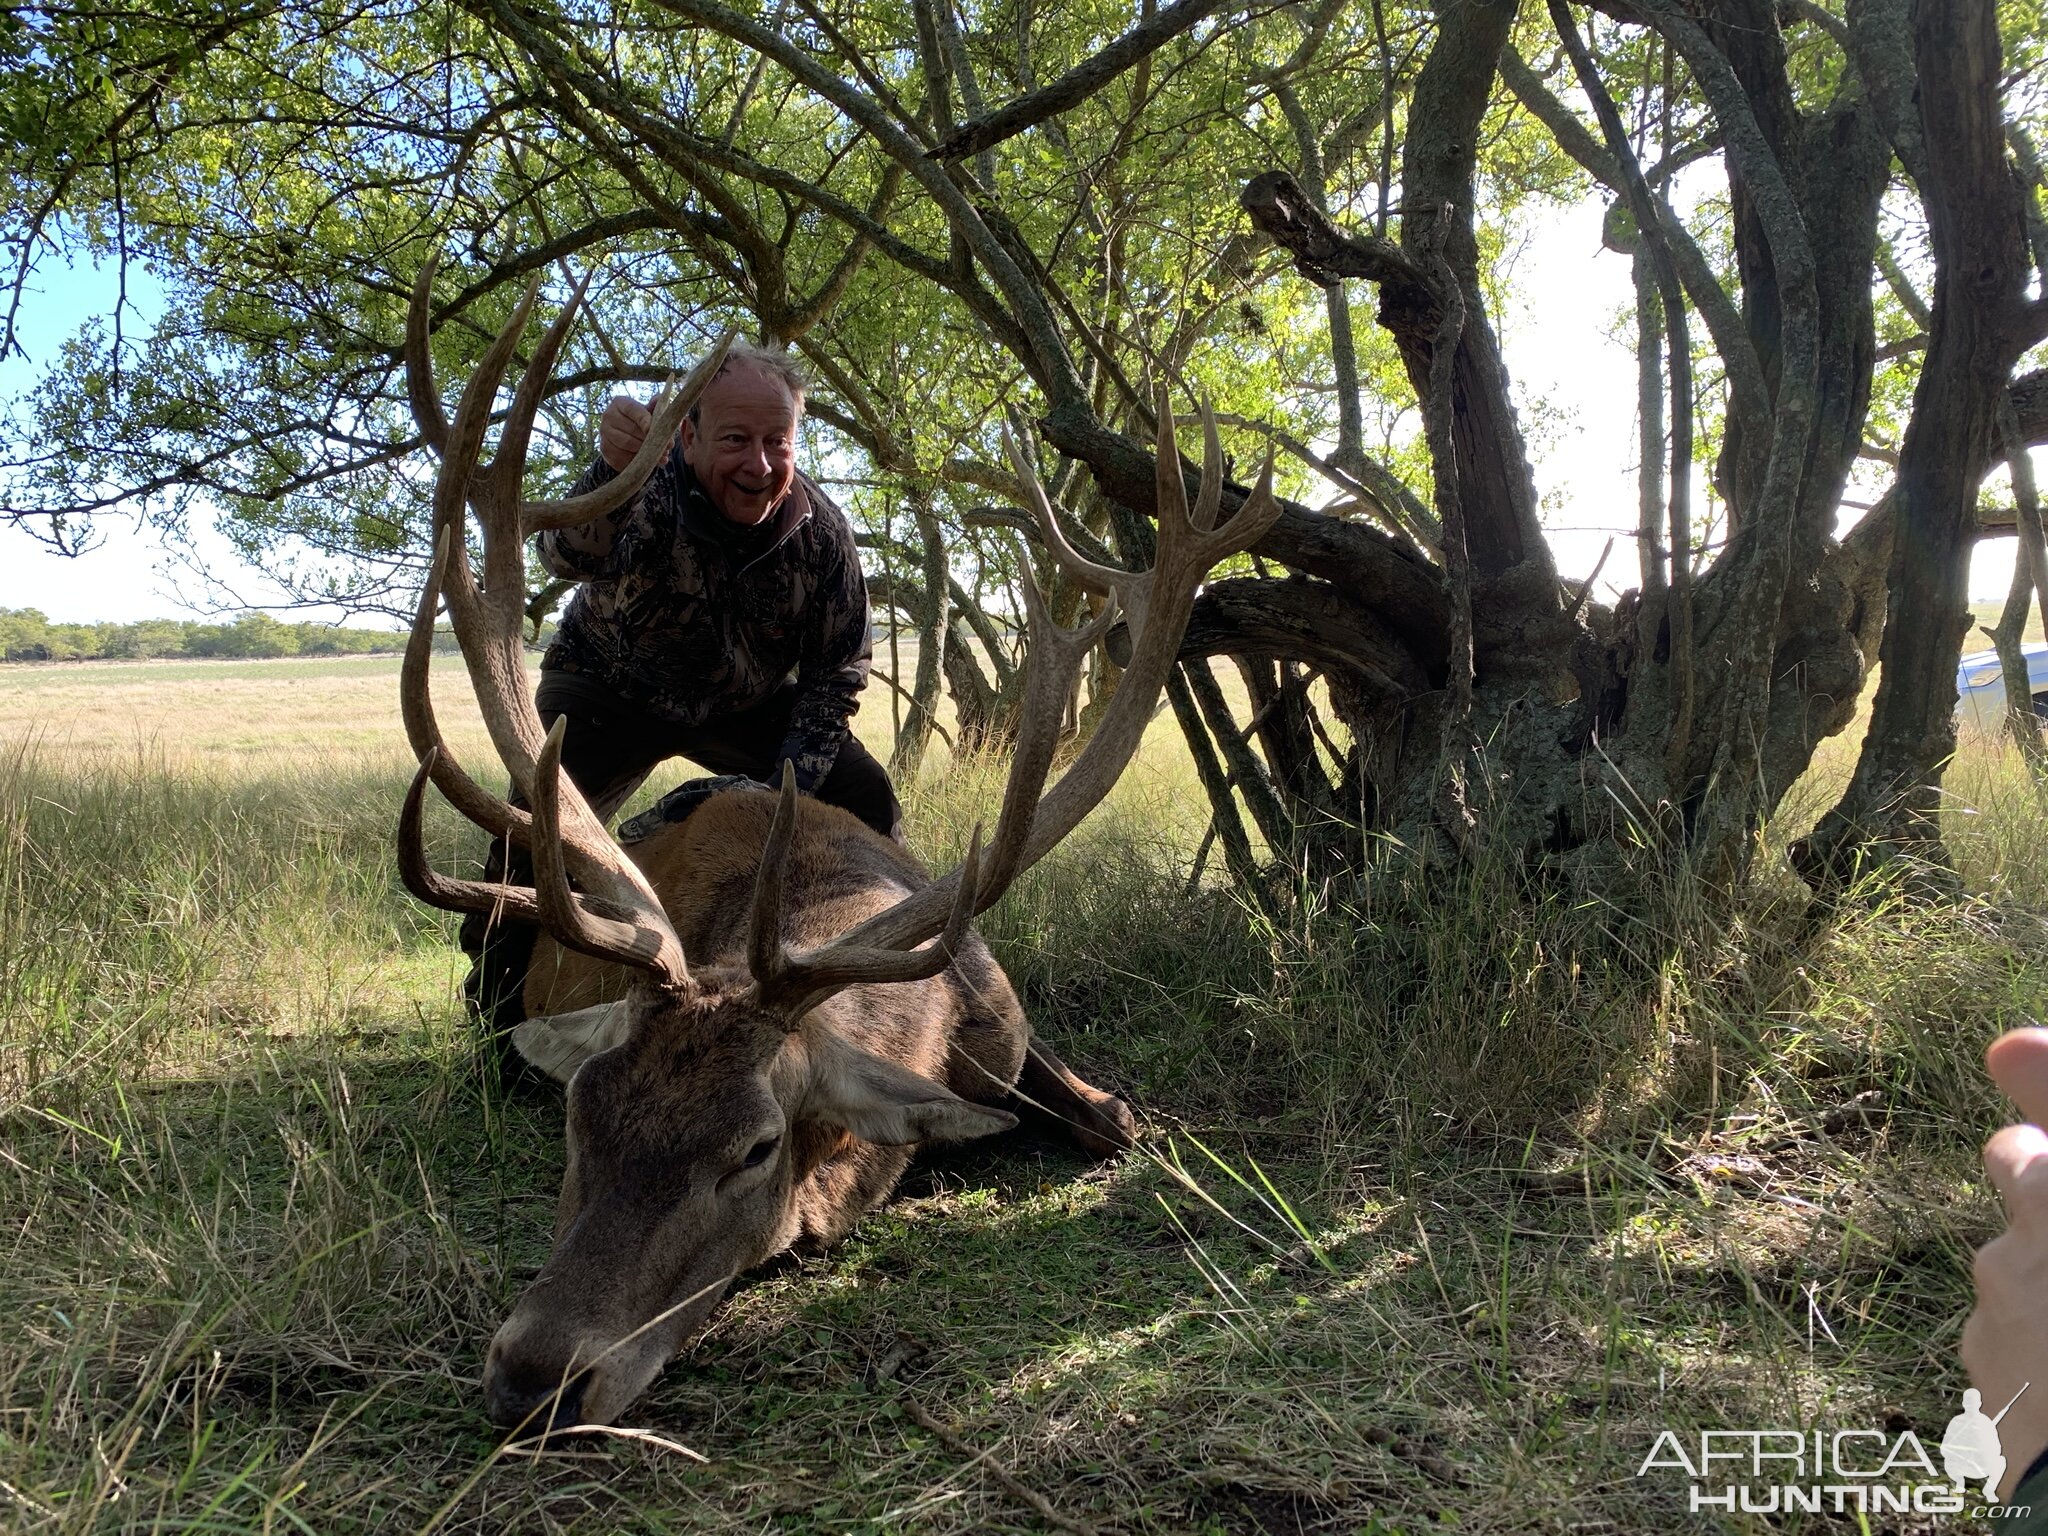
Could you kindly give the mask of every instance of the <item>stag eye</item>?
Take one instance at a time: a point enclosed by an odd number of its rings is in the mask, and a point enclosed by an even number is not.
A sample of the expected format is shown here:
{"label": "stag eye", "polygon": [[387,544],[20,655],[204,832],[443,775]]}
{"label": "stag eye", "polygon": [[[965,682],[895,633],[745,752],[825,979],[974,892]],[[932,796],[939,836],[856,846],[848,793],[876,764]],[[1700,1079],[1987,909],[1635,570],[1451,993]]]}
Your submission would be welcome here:
{"label": "stag eye", "polygon": [[757,1181],[747,1177],[766,1167],[782,1143],[782,1133],[778,1129],[771,1137],[763,1137],[749,1148],[744,1157],[726,1165],[717,1185],[721,1192],[743,1180],[751,1184]]}
{"label": "stag eye", "polygon": [[759,1140],[751,1147],[738,1165],[733,1167],[717,1181],[717,1187],[721,1192],[748,1173],[765,1165],[774,1154],[782,1139],[779,1134]]}

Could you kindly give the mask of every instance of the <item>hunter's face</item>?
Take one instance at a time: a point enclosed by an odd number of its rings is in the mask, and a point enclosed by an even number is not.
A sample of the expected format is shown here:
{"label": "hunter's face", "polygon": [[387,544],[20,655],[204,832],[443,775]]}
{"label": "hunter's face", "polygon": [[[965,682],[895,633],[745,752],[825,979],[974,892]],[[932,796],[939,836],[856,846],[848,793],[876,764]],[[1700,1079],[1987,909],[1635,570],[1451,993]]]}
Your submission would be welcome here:
{"label": "hunter's face", "polygon": [[754,367],[733,365],[713,380],[700,399],[695,423],[686,420],[681,429],[684,458],[715,506],[732,523],[751,526],[765,521],[790,492],[794,483],[798,407],[782,381]]}

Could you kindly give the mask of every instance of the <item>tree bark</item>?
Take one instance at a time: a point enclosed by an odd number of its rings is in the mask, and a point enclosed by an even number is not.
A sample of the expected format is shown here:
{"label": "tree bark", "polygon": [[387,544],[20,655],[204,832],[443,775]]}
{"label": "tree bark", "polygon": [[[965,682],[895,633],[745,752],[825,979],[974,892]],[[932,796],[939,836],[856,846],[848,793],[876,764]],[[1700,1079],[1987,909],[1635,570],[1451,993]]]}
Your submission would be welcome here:
{"label": "tree bark", "polygon": [[2048,805],[2048,743],[2044,743],[2042,724],[2022,643],[2029,608],[2038,593],[2044,622],[2048,622],[2048,540],[2044,540],[2042,513],[2029,452],[2019,441],[2018,427],[2009,404],[2002,404],[1999,424],[2013,485],[2018,546],[2007,600],[1996,625],[1985,630],[1998,654],[2006,697],[2006,731],[2020,752],[2038,796]]}
{"label": "tree bark", "polygon": [[1226,868],[1238,889],[1262,892],[1257,861],[1231,791],[1228,775],[1217,758],[1215,748],[1180,667],[1169,673],[1166,688],[1168,699],[1185,739],[1212,812],[1212,826],[1224,851]]}
{"label": "tree bark", "polygon": [[1246,736],[1233,717],[1207,659],[1183,662],[1183,673],[1234,786],[1271,851],[1284,860],[1292,855],[1296,829],[1270,780],[1264,763],[1247,743]]}
{"label": "tree bark", "polygon": [[1946,864],[1938,820],[1938,786],[1954,745],[1955,674],[1968,619],[1966,586],[1976,483],[1993,453],[1998,413],[2014,362],[2039,331],[2039,311],[2023,298],[2028,273],[2018,192],[2007,166],[1999,99],[2001,55],[1993,0],[1916,0],[1912,17],[1920,115],[1928,175],[1923,187],[1936,272],[1930,339],[1895,480],[1896,526],[1888,572],[1888,612],[1880,650],[1882,674],[1865,743],[1849,788],[1798,855],[1802,870],[1832,883],[1846,877],[1864,845]]}
{"label": "tree bark", "polygon": [[937,716],[950,625],[946,540],[928,493],[914,490],[909,498],[912,517],[918,533],[923,565],[921,585],[926,601],[919,615],[919,656],[907,714],[890,754],[889,773],[900,782],[910,783],[919,771]]}

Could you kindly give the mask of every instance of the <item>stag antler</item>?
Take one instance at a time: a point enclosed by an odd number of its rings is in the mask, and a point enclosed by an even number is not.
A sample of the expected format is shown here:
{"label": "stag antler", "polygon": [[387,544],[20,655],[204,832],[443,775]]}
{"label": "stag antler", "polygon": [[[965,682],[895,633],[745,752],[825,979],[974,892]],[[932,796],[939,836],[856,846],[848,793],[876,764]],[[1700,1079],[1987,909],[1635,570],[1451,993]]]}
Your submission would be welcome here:
{"label": "stag antler", "polygon": [[[428,329],[435,261],[429,258],[414,286],[407,318],[405,353],[409,401],[424,440],[441,459],[433,494],[434,557],[421,596],[401,675],[401,706],[410,740],[421,763],[400,824],[401,870],[414,893],[432,904],[459,910],[501,910],[539,921],[565,945],[637,966],[673,989],[689,984],[683,949],[648,881],[608,833],[573,784],[561,782],[559,738],[545,743],[523,668],[524,542],[535,532],[587,522],[617,510],[638,493],[666,453],[682,420],[722,365],[731,337],[729,333],[674,391],[657,399],[645,442],[627,469],[593,492],[564,500],[526,502],[520,494],[534,424],[553,366],[590,280],[587,276],[544,334],[522,373],[491,463],[479,465],[492,405],[528,321],[540,284],[535,280],[468,380],[452,423],[443,413],[433,375]],[[531,814],[484,790],[453,758],[434,718],[428,685],[435,613],[443,596],[487,729],[514,785],[535,807]],[[420,802],[429,778],[459,811],[493,834],[529,844],[540,874],[534,888],[455,880],[433,874],[420,847]],[[483,581],[480,586],[467,554],[467,519],[472,510],[482,531]]]}
{"label": "stag antler", "polygon": [[[1008,432],[1004,439],[1054,556],[1082,586],[1106,599],[1095,619],[1070,632],[1055,624],[1028,574],[1024,586],[1029,634],[1029,662],[1015,757],[996,830],[987,851],[799,962],[832,975],[835,952],[909,951],[950,927],[955,911],[982,912],[1001,898],[1017,875],[1043,857],[1102,800],[1135,753],[1177,656],[1199,583],[1215,563],[1254,544],[1276,521],[1282,508],[1272,495],[1270,451],[1255,488],[1225,525],[1214,526],[1222,495],[1222,457],[1213,417],[1205,408],[1204,472],[1194,507],[1189,509],[1168,392],[1162,386],[1158,398],[1157,541],[1154,565],[1149,571],[1121,570],[1086,561],[1070,547],[1031,467]],[[1120,607],[1127,616],[1133,639],[1131,658],[1088,745],[1051,791],[1042,795],[1074,680],[1091,647],[1107,632]]]}
{"label": "stag antler", "polygon": [[957,892],[937,942],[924,948],[873,947],[839,941],[802,955],[790,951],[780,938],[782,901],[796,817],[796,786],[793,765],[785,760],[777,809],[757,873],[748,964],[756,982],[756,996],[763,1004],[784,1010],[793,1023],[834,993],[853,985],[922,980],[937,974],[950,964],[973,916],[981,862],[981,825],[975,824],[969,850],[958,871]]}
{"label": "stag antler", "polygon": [[[522,666],[523,543],[534,532],[586,522],[622,507],[645,484],[686,414],[723,362],[729,336],[657,407],[645,442],[628,469],[595,492],[561,501],[523,502],[519,495],[535,414],[588,278],[544,335],[520,378],[494,460],[478,466],[491,405],[528,319],[538,284],[528,292],[469,380],[452,423],[442,415],[427,343],[433,262],[414,287],[406,335],[408,394],[424,439],[442,458],[433,496],[436,547],[407,649],[400,690],[408,734],[421,764],[401,819],[401,867],[410,890],[432,904],[464,910],[499,910],[539,922],[568,947],[633,966],[680,990],[690,981],[682,947],[650,885],[560,772],[561,726],[544,739]],[[1263,537],[1281,511],[1271,494],[1270,454],[1255,490],[1221,529],[1222,458],[1213,416],[1204,408],[1204,471],[1193,512],[1188,506],[1169,398],[1162,387],[1158,407],[1158,539],[1153,569],[1129,572],[1089,562],[1073,551],[1017,442],[1007,431],[1004,440],[1055,558],[1104,603],[1095,618],[1071,631],[1054,623],[1034,582],[1024,583],[1031,654],[1014,760],[995,833],[984,855],[978,826],[964,864],[817,951],[794,955],[780,940],[780,911],[796,815],[794,779],[788,770],[757,878],[749,962],[760,998],[788,1010],[792,1021],[846,986],[927,978],[948,965],[968,925],[1100,802],[1135,752],[1177,655],[1200,580],[1214,564]],[[434,719],[427,688],[434,617],[443,595],[492,740],[531,814],[484,790],[454,761]],[[421,802],[429,779],[464,814],[493,834],[528,844],[537,870],[533,888],[448,879],[430,871],[420,844]],[[1133,654],[1088,746],[1050,792],[1042,794],[1077,670],[1121,610],[1128,618]],[[463,538],[471,509],[482,529],[484,583],[478,585]]]}

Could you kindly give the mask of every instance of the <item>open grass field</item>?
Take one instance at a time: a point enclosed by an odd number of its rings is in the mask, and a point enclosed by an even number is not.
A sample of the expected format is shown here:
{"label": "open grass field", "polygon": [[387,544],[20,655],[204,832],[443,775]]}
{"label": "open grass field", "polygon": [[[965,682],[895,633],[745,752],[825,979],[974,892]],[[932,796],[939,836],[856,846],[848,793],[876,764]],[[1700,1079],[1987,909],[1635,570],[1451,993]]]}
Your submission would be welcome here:
{"label": "open grass field", "polygon": [[[1932,1450],[1956,1405],[1969,1254],[1994,1219],[1974,1148],[2002,1114],[1976,1068],[1983,1043],[2048,1006],[2048,824],[2006,749],[1971,739],[1949,782],[1969,901],[1926,908],[1873,888],[1827,915],[1770,881],[1732,915],[1650,868],[1592,889],[1523,890],[1483,868],[1450,885],[1390,871],[1353,891],[1294,890],[1275,925],[1188,873],[1206,814],[1175,740],[1160,732],[1109,804],[983,923],[1044,1034],[1087,1074],[1129,1092],[1153,1128],[1144,1152],[1103,1167],[1004,1139],[933,1158],[837,1252],[749,1279],[615,1435],[542,1457],[505,1450],[483,1416],[478,1380],[488,1338],[545,1255],[562,1159],[558,1104],[503,1096],[476,1071],[459,1007],[452,923],[399,891],[388,844],[410,761],[396,723],[394,661],[0,668],[0,1530],[27,1532],[891,1532],[1972,1531],[1968,1515],[1690,1513],[1683,1473],[1638,1470],[1663,1428],[1914,1429]],[[914,837],[935,860],[957,851],[1000,776],[938,755],[911,797]],[[1854,755],[1833,743],[1774,836],[1817,813]],[[444,667],[437,695],[458,751],[485,756],[458,674]],[[432,826],[440,867],[477,855],[479,840],[444,813]],[[883,747],[889,707],[873,690],[862,733]]]}
{"label": "open grass field", "polygon": [[[1963,647],[1965,653],[1991,649],[1991,642],[1982,632],[1996,624],[2003,608],[2002,602],[1976,599],[1971,605],[1972,627]],[[2037,642],[2045,638],[2039,604],[2031,603],[2026,625],[2022,633],[2022,641]]]}

